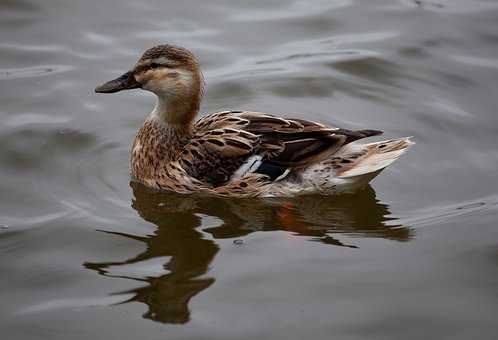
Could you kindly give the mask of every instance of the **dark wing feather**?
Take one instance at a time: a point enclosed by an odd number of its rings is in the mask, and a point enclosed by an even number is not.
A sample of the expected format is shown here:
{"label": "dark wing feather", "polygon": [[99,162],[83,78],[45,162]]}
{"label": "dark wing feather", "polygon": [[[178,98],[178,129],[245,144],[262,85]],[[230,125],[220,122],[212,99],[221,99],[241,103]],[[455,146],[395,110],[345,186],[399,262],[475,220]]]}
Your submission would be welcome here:
{"label": "dark wing feather", "polygon": [[229,180],[232,175],[255,151],[260,142],[260,137],[245,131],[228,128],[224,129],[220,128],[204,132],[198,131],[183,149],[179,158],[179,162],[189,175],[205,183],[209,183],[215,186],[222,184]]}
{"label": "dark wing feather", "polygon": [[[263,156],[264,163],[274,167],[287,168],[305,167],[328,158],[344,145],[359,139],[380,134],[382,131],[370,130],[353,131],[324,125],[316,122],[299,119],[285,119],[258,112],[238,111],[224,111],[207,115],[200,119],[195,126],[197,134],[185,148],[183,159],[187,166],[191,165],[188,171],[193,177],[216,185],[228,180],[231,176],[251,155],[258,154]],[[196,152],[202,156],[197,157]]]}

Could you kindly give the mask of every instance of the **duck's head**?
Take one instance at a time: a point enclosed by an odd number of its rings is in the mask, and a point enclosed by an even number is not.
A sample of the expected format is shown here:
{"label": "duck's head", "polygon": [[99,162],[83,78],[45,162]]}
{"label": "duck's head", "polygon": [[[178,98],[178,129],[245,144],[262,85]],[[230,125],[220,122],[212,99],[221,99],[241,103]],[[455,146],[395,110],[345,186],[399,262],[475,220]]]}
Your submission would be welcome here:
{"label": "duck's head", "polygon": [[147,50],[141,57],[133,68],[119,77],[96,87],[94,92],[101,93],[114,93],[124,90],[140,88],[155,93],[159,100],[154,112],[160,117],[173,123],[180,123],[191,121],[198,111],[203,90],[203,79],[196,59],[191,52],[181,47],[170,45],[159,45]]}

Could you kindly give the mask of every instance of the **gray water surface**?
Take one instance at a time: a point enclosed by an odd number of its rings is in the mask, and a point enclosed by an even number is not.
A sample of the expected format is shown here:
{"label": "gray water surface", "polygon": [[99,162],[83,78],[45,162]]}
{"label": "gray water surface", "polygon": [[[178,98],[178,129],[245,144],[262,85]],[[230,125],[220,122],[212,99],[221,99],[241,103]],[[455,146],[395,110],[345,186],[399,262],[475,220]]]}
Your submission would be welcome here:
{"label": "gray water surface", "polygon": [[[495,339],[498,332],[498,1],[487,0],[396,0],[230,1],[88,0],[82,1],[0,0],[0,328],[3,339]],[[107,96],[93,94],[93,87],[130,69],[144,49],[160,43],[175,43],[191,49],[199,58],[207,83],[203,112],[227,109],[246,109],[315,120],[347,128],[384,129],[386,138],[412,136],[417,144],[364,191],[349,196],[262,200],[221,199],[158,193],[129,181],[129,148],[135,133],[155,102],[153,96],[136,90]]]}

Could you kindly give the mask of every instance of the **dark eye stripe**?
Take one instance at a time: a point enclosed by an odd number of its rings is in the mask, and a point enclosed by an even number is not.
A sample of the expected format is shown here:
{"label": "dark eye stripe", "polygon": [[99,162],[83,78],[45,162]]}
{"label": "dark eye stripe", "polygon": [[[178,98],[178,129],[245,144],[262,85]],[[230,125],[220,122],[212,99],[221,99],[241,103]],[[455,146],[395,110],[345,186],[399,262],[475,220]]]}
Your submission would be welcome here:
{"label": "dark eye stripe", "polygon": [[153,69],[164,67],[165,68],[170,68],[174,67],[172,65],[164,64],[154,63],[152,63],[148,66]]}

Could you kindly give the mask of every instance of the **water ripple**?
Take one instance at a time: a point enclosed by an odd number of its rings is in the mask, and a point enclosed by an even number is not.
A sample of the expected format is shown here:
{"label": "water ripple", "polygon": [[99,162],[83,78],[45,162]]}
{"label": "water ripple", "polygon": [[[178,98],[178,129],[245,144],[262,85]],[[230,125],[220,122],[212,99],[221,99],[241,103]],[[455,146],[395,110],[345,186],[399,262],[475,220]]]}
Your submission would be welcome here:
{"label": "water ripple", "polygon": [[473,56],[466,56],[460,55],[458,56],[452,56],[452,60],[453,59],[463,64],[469,65],[472,66],[477,66],[491,68],[497,69],[498,67],[498,59],[485,58]]}
{"label": "water ripple", "polygon": [[57,73],[66,72],[73,69],[73,67],[68,65],[45,65],[43,66],[37,66],[22,68],[0,69],[0,79],[9,80],[9,79],[26,78],[44,76],[53,74]]}
{"label": "water ripple", "polygon": [[252,21],[250,22],[269,20],[267,21],[275,20],[279,20],[293,18],[300,18],[308,16],[314,16],[325,13],[324,12],[350,6],[353,4],[352,0],[317,0],[305,1],[300,0],[296,1],[293,1],[288,7],[283,9],[280,7],[274,9],[256,10],[248,10],[231,16],[230,19],[234,21]]}
{"label": "water ripple", "polygon": [[19,128],[25,125],[53,124],[55,125],[68,123],[71,119],[70,117],[56,116],[38,113],[22,113],[7,117],[4,123],[6,127],[13,128]]}

